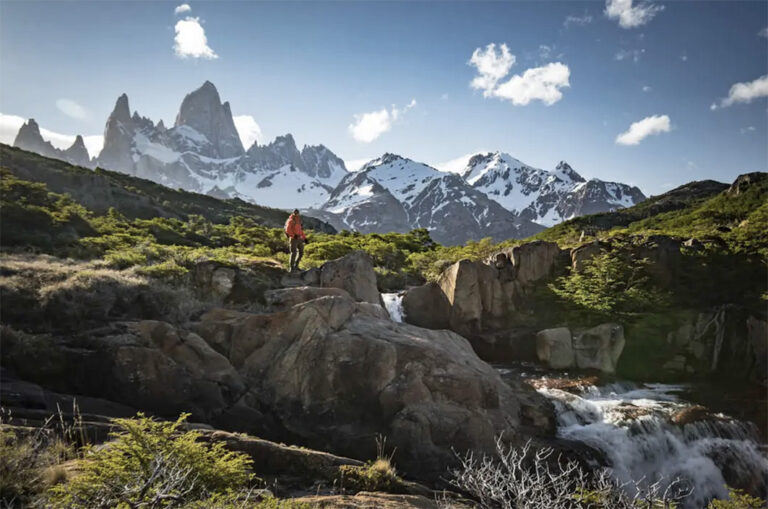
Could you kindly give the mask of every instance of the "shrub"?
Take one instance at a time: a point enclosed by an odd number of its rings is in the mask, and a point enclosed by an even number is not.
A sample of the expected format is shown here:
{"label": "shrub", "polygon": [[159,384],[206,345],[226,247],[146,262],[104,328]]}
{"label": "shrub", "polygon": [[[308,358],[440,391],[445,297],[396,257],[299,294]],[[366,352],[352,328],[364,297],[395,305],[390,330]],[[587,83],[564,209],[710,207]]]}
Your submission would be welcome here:
{"label": "shrub", "polygon": [[570,306],[596,315],[609,316],[626,313],[635,313],[652,310],[664,303],[666,295],[653,286],[646,272],[647,260],[623,260],[612,253],[604,252],[593,257],[580,272],[573,271],[568,275],[559,278],[548,287]]}
{"label": "shrub", "polygon": [[214,493],[221,493],[246,487],[252,478],[249,469],[252,461],[246,454],[226,450],[223,443],[206,444],[199,441],[200,433],[195,431],[182,432],[180,428],[188,415],[183,415],[174,422],[160,422],[139,414],[134,419],[113,419],[119,431],[112,433],[113,441],[100,448],[85,447],[80,474],[67,483],[54,486],[49,491],[49,501],[53,507],[70,508],[115,507],[167,507],[178,506],[189,501],[203,499]]}
{"label": "shrub", "polygon": [[389,492],[396,491],[400,485],[401,481],[390,461],[385,458],[378,458],[376,461],[369,462],[362,466],[350,465],[342,465],[339,469],[339,484],[344,489],[350,489],[356,491],[384,491]]}
{"label": "shrub", "polygon": [[713,500],[708,504],[707,509],[762,509],[766,507],[766,501],[756,497],[753,497],[741,490],[729,488],[729,498],[726,500]]}
{"label": "shrub", "polygon": [[508,447],[499,436],[496,442],[496,455],[479,457],[471,453],[459,457],[460,466],[452,471],[450,483],[457,488],[474,496],[483,508],[526,509],[673,509],[693,491],[683,486],[680,480],[673,480],[664,487],[660,482],[645,487],[639,483],[628,486],[615,483],[605,469],[590,474],[574,461],[553,456],[553,449],[546,447],[534,449],[529,441],[523,448]]}
{"label": "shrub", "polygon": [[62,440],[51,432],[46,426],[31,434],[23,435],[14,433],[11,429],[0,429],[0,503],[9,507],[28,507],[47,482],[46,470],[72,455],[72,449]]}

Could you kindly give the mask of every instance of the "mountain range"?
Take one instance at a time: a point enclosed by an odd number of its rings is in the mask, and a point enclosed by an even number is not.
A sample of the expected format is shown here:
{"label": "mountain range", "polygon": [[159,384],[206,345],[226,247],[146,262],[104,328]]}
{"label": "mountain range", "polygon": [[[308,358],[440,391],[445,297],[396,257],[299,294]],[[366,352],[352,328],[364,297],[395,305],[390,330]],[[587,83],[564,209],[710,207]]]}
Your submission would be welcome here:
{"label": "mountain range", "polygon": [[265,145],[254,144],[246,149],[240,140],[228,101],[223,103],[215,86],[208,81],[184,98],[172,128],[130,111],[128,95],[119,96],[105,126],[103,150],[91,159],[80,135],[71,147],[62,151],[43,139],[33,118],[22,126],[13,145],[85,167],[101,167],[144,178],[163,185],[223,198],[238,198],[269,207],[290,209],[298,207],[340,229],[356,230],[366,233],[428,228],[437,242],[455,244],[490,236],[495,239],[522,238],[572,217],[633,206],[646,198],[637,187],[594,179],[586,180],[564,161],[551,171],[534,168],[502,152],[476,154],[469,159],[465,168],[455,174],[390,153],[366,163],[357,173],[348,171],[343,161],[324,145],[298,147],[292,135],[286,134]]}

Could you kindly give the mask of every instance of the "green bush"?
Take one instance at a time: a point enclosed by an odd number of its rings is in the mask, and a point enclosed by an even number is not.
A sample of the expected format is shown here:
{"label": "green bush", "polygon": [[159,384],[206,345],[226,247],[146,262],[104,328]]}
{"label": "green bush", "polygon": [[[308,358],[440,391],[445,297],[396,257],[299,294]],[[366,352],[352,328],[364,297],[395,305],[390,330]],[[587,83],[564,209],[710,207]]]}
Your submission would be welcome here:
{"label": "green bush", "polygon": [[49,491],[49,501],[52,507],[73,508],[109,507],[128,508],[144,506],[151,507],[167,507],[178,506],[189,501],[207,498],[210,494],[242,489],[253,479],[249,471],[252,461],[246,454],[226,450],[223,443],[206,444],[200,441],[200,433],[196,431],[181,432],[181,427],[187,416],[183,415],[175,422],[156,421],[139,413],[135,419],[113,419],[119,431],[112,433],[113,441],[101,447],[85,447],[80,474],[68,482],[54,486]]}
{"label": "green bush", "polygon": [[726,500],[714,500],[709,503],[706,509],[762,509],[767,507],[766,501],[755,497],[753,497],[741,490],[729,488],[729,498]]}
{"label": "green bush", "polygon": [[28,507],[47,482],[47,470],[72,455],[72,449],[56,436],[49,434],[47,429],[42,429],[30,435],[19,435],[8,429],[0,429],[0,502],[5,507]]}
{"label": "green bush", "polygon": [[665,293],[653,286],[646,271],[647,260],[624,260],[615,254],[606,252],[594,256],[579,272],[574,271],[550,284],[549,288],[569,306],[597,317],[613,317],[620,315],[650,311],[662,306],[667,298]]}

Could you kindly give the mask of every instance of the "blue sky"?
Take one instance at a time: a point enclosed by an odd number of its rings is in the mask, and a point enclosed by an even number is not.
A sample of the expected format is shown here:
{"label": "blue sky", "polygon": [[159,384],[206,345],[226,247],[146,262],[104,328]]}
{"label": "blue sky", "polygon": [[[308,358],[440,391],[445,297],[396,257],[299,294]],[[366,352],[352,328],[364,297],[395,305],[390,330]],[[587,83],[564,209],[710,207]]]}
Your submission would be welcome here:
{"label": "blue sky", "polygon": [[[629,0],[538,2],[353,2],[349,1],[189,2],[190,11],[174,13],[180,2],[4,1],[0,4],[0,112],[3,116],[2,141],[6,142],[16,117],[33,118],[55,138],[56,134],[99,135],[119,93],[128,93],[132,110],[171,126],[183,96],[210,79],[241,122],[256,121],[263,142],[290,131],[299,145],[323,143],[348,162],[392,152],[435,165],[481,150],[502,150],[533,166],[550,169],[563,159],[585,176],[633,183],[650,195],[694,179],[732,180],[739,173],[768,170],[768,32],[768,1],[634,3]],[[175,51],[176,25],[187,20],[182,47]],[[207,40],[200,46],[200,26]]]}

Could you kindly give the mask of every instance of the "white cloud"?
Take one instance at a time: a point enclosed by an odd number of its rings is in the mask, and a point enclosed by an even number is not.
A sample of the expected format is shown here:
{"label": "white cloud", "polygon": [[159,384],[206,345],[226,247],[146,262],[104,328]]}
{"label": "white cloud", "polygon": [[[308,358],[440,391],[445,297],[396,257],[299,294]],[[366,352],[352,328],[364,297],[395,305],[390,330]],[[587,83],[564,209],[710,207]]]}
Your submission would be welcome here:
{"label": "white cloud", "polygon": [[528,69],[521,75],[514,75],[507,81],[498,86],[493,92],[494,97],[510,100],[515,105],[526,105],[535,100],[539,100],[550,106],[562,98],[561,88],[566,88],[570,86],[569,82],[570,72],[568,66],[558,62],[539,67]]}
{"label": "white cloud", "polygon": [[254,142],[261,142],[263,139],[262,131],[260,127],[253,117],[249,115],[242,115],[238,116],[234,116],[233,119],[237,131],[242,143],[246,150],[252,146]]}
{"label": "white cloud", "polygon": [[593,17],[591,15],[585,14],[582,16],[577,16],[571,15],[567,16],[563,24],[566,28],[572,25],[585,26],[593,21]]}
{"label": "white cloud", "polygon": [[219,57],[208,45],[205,31],[200,23],[199,18],[195,17],[188,17],[183,20],[179,20],[175,26],[174,53],[181,58],[196,58],[215,59]]}
{"label": "white cloud", "polygon": [[490,152],[486,150],[478,150],[444,162],[433,164],[432,166],[440,171],[454,173],[461,173],[467,166],[471,158],[478,154]]}
{"label": "white cloud", "polygon": [[370,161],[376,158],[361,158],[363,159],[348,160],[344,160],[345,167],[350,171],[354,172],[359,171],[362,167],[364,165]]}
{"label": "white cloud", "polygon": [[66,115],[72,118],[81,120],[86,119],[89,115],[88,110],[73,100],[65,98],[61,98],[56,101],[56,105],[59,110]]}
{"label": "white cloud", "polygon": [[665,7],[647,2],[642,2],[633,6],[633,0],[606,0],[606,6],[604,12],[607,17],[611,19],[618,19],[620,27],[627,29],[644,25],[650,21],[654,16]]}
{"label": "white cloud", "polygon": [[671,128],[669,115],[654,115],[645,118],[637,122],[632,123],[628,130],[618,135],[616,139],[616,144],[627,145],[637,145],[645,138],[649,136],[665,132],[669,132]]}
{"label": "white cloud", "polygon": [[748,103],[755,99],[762,97],[768,97],[768,74],[749,82],[743,82],[732,85],[729,91],[728,97],[721,99],[719,104],[713,103],[710,107],[711,110],[730,106],[736,103]]}
{"label": "white cloud", "polygon": [[440,96],[440,100],[444,101],[449,99],[449,95],[448,93],[444,93]]}
{"label": "white cloud", "polygon": [[191,11],[191,8],[189,4],[184,3],[179,5],[175,8],[174,13],[177,15]]}
{"label": "white cloud", "polygon": [[768,27],[766,27],[764,28],[758,32],[758,36],[768,38]]}
{"label": "white cloud", "polygon": [[645,53],[645,49],[640,49],[628,50],[622,49],[617,52],[614,56],[614,60],[621,61],[631,59],[636,63],[640,60],[641,56]]}
{"label": "white cloud", "polygon": [[684,54],[679,58],[684,62],[687,62],[688,58],[688,56]]}
{"label": "white cloud", "polygon": [[[14,115],[9,115],[0,113],[0,142],[12,145],[21,126],[26,122],[25,118]],[[40,130],[43,139],[50,142],[55,147],[61,149],[65,149],[70,147],[74,143],[76,136],[58,133],[41,127]],[[104,140],[102,135],[90,135],[83,137],[87,149],[91,157],[98,155],[102,149]]]}
{"label": "white cloud", "polygon": [[[476,67],[479,74],[470,83],[470,87],[483,90],[484,97],[494,97],[511,101],[515,105],[526,105],[535,100],[540,100],[550,106],[562,98],[561,88],[569,87],[570,69],[562,63],[552,63],[539,67],[527,69],[522,75],[514,75],[504,82],[499,84],[501,80],[507,76],[516,59],[510,52],[506,44],[501,44],[498,53],[496,49],[496,44],[491,43],[485,49],[477,48],[474,52],[468,64]],[[546,51],[550,51],[550,47],[542,46]]]}
{"label": "white cloud", "polygon": [[753,132],[757,130],[756,129],[754,126],[749,126],[745,127],[742,127],[740,130],[741,134],[745,134],[749,132]]}
{"label": "white cloud", "polygon": [[370,143],[386,132],[390,130],[394,122],[404,113],[413,108],[416,104],[416,100],[412,99],[410,103],[400,110],[394,104],[390,109],[384,108],[380,110],[361,114],[355,114],[353,123],[347,127],[355,140],[365,143]]}
{"label": "white cloud", "polygon": [[650,92],[652,89],[652,87],[647,85],[645,85],[642,87],[642,91],[648,93],[646,92]]}
{"label": "white cloud", "polygon": [[547,45],[540,45],[539,48],[539,57],[543,59],[549,59],[552,53],[553,49],[553,48]]}
{"label": "white cloud", "polygon": [[475,89],[483,90],[484,96],[488,97],[491,95],[499,80],[506,76],[516,61],[516,57],[510,53],[506,44],[501,44],[497,53],[495,42],[487,45],[485,49],[479,48],[475,49],[468,64],[475,67],[479,74],[471,81],[470,86]]}

